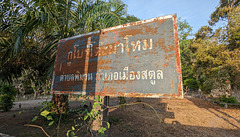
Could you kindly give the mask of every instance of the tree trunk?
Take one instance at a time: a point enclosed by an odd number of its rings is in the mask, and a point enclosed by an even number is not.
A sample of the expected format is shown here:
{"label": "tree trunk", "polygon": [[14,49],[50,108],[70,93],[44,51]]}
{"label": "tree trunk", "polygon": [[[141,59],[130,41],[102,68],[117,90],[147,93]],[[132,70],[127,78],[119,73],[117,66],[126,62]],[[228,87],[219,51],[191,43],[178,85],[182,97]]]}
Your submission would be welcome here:
{"label": "tree trunk", "polygon": [[[109,96],[100,96],[100,102],[98,102],[103,104],[100,106],[95,107],[94,109],[101,112],[101,113],[93,122],[90,130],[92,135],[90,136],[95,137],[99,137],[102,135],[98,133],[98,130],[102,127],[103,127],[107,129],[108,115],[109,115],[108,108],[107,108],[109,105]],[[106,135],[106,132],[105,133]]]}
{"label": "tree trunk", "polygon": [[39,89],[35,90],[37,89],[34,89],[34,95],[33,99],[36,100],[38,96]]}
{"label": "tree trunk", "polygon": [[239,92],[238,88],[236,84],[231,84],[232,95],[237,98],[237,99],[240,103],[240,90]]}
{"label": "tree trunk", "polygon": [[238,86],[240,85],[240,71],[238,70],[236,71],[235,69],[235,72],[230,75],[231,77],[231,91],[233,96],[236,97],[239,102],[240,102],[240,90]]}
{"label": "tree trunk", "polygon": [[52,99],[52,100],[56,106],[57,107],[52,109],[56,109],[54,111],[58,114],[66,113],[67,112],[69,108],[68,99],[68,95],[60,94],[53,94]]}

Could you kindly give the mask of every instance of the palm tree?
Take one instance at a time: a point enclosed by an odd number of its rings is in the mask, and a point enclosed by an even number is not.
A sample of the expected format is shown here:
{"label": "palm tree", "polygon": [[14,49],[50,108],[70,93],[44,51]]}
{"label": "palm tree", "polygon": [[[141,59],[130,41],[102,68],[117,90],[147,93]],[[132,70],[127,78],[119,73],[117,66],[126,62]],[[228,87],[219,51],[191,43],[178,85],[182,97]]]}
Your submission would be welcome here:
{"label": "palm tree", "polygon": [[[56,54],[56,50],[58,42],[61,39],[101,29],[118,25],[122,22],[126,13],[126,6],[119,0],[109,0],[108,2],[101,0],[56,0],[52,1],[42,0],[12,1],[4,1],[6,5],[10,5],[11,9],[14,13],[6,17],[11,17],[11,20],[6,23],[1,23],[1,32],[8,34],[8,41],[0,41],[2,46],[0,51],[1,61],[1,68],[0,72],[2,75],[1,79],[11,82],[14,77],[17,77],[27,71],[24,70],[32,71],[27,73],[34,74],[34,79],[40,79],[43,81],[47,79],[52,72]],[[35,81],[34,87],[40,86],[36,84],[43,82]],[[3,13],[9,13],[7,10]],[[9,19],[5,19],[6,22]]]}

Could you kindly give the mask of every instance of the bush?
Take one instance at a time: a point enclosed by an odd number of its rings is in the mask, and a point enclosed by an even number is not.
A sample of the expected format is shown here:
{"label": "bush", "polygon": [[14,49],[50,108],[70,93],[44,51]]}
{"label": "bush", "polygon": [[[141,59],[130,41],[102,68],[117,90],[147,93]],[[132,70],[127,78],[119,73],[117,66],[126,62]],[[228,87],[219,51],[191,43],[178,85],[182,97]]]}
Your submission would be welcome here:
{"label": "bush", "polygon": [[192,79],[186,79],[186,81],[185,79],[183,83],[185,83],[183,85],[188,87],[189,89],[194,90],[198,90],[199,88],[197,81],[198,80]]}
{"label": "bush", "polygon": [[17,93],[17,91],[13,86],[9,85],[2,85],[2,87],[0,89],[0,110],[7,111],[8,111],[12,108],[14,104],[13,103],[15,99],[15,97]]}
{"label": "bush", "polygon": [[202,86],[202,92],[205,94],[210,94],[212,89],[213,89],[213,82],[211,81],[205,81]]}
{"label": "bush", "polygon": [[228,97],[225,95],[224,95],[220,97],[219,100],[220,102],[229,103],[238,103],[237,99],[234,97]]}

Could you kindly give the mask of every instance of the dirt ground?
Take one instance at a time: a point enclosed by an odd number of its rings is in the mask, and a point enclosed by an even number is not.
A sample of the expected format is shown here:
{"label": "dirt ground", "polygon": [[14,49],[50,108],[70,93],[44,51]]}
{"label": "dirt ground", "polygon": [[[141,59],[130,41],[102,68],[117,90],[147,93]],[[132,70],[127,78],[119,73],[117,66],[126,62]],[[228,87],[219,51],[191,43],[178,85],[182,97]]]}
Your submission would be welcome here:
{"label": "dirt ground", "polygon": [[[240,108],[238,107],[223,108],[205,100],[196,98],[172,99],[159,99],[141,98],[141,101],[147,104],[144,105],[141,103],[127,106],[126,109],[116,108],[111,108],[109,111],[109,118],[111,122],[111,126],[107,134],[110,137],[141,137],[182,136],[190,136],[197,137],[195,136],[230,137],[240,137]],[[34,123],[31,122],[32,118],[38,114],[38,111],[41,107],[42,100],[15,102],[15,107],[9,112],[0,112],[0,133],[4,133],[13,136],[21,137],[32,136],[45,136],[45,134],[38,128],[23,126],[26,124],[35,124],[43,127],[50,136],[57,136],[57,126],[48,127],[46,122],[40,120]],[[71,129],[71,117],[60,124],[60,136],[66,136],[67,129]],[[119,99],[117,98],[110,98],[110,106],[118,105]],[[126,98],[127,103],[136,103],[138,99],[134,98]],[[78,101],[71,101],[69,106],[79,106],[80,102]],[[78,133],[79,136],[89,136],[89,133]],[[153,107],[155,111],[147,105],[148,104]],[[19,103],[21,103],[21,110],[19,107]]]}

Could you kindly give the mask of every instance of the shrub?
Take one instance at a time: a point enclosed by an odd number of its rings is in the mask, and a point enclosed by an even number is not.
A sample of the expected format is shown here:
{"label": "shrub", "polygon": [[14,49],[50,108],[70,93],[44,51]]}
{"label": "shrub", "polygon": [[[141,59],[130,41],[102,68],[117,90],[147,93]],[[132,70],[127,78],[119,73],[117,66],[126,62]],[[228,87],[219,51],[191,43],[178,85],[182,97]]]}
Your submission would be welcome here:
{"label": "shrub", "polygon": [[202,92],[205,94],[210,94],[212,89],[213,89],[213,83],[214,85],[213,81],[207,80],[209,81],[205,81],[202,86]]}
{"label": "shrub", "polygon": [[2,85],[2,87],[0,89],[0,110],[7,111],[8,111],[12,108],[14,104],[13,103],[15,99],[15,97],[17,93],[17,91],[13,86],[9,85]]}
{"label": "shrub", "polygon": [[184,82],[184,86],[187,86],[189,89],[194,90],[198,90],[199,88],[197,81],[194,79],[188,79],[184,80],[183,84]]}
{"label": "shrub", "polygon": [[228,97],[225,95],[224,95],[220,97],[219,100],[220,102],[229,103],[238,103],[237,99],[234,97]]}

